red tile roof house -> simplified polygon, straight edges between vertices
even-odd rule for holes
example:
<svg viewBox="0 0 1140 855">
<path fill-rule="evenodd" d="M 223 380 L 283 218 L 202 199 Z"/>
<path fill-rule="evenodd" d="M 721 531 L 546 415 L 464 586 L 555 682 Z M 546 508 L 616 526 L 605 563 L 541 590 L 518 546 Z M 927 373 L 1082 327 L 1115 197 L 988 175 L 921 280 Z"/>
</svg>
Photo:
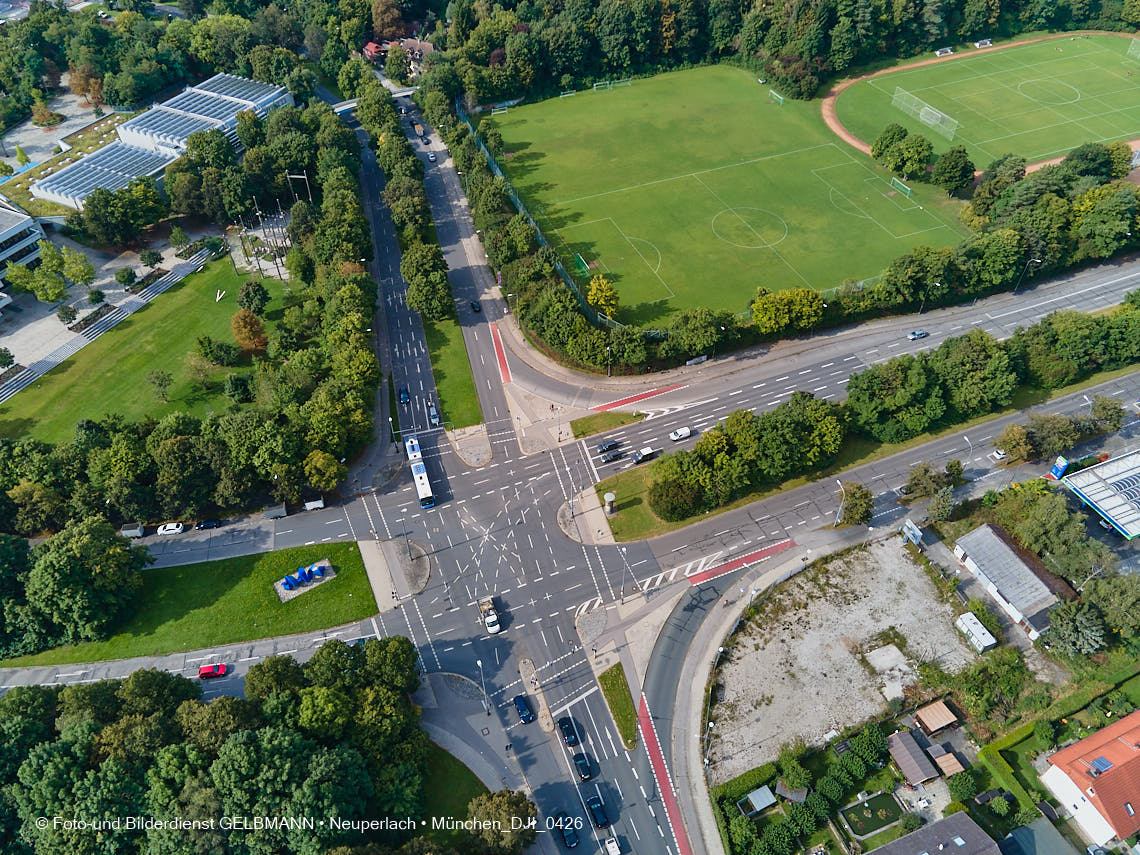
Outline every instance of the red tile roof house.
<svg viewBox="0 0 1140 855">
<path fill-rule="evenodd" d="M 1140 710 L 1130 714 L 1086 738 L 1056 752 L 1048 758 L 1049 768 L 1041 777 L 1042 781 L 1073 817 L 1094 844 L 1103 845 L 1114 838 L 1123 841 L 1140 830 Z"/>
</svg>

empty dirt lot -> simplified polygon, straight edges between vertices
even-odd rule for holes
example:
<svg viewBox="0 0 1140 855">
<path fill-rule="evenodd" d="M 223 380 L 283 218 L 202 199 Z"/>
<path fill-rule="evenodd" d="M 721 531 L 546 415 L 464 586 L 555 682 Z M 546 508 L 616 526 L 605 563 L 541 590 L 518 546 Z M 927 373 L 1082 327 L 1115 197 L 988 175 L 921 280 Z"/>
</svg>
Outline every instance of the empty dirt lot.
<svg viewBox="0 0 1140 855">
<path fill-rule="evenodd" d="M 956 611 L 939 599 L 935 588 L 921 567 L 911 561 L 898 536 L 835 557 L 817 569 L 809 569 L 772 592 L 757 620 L 739 632 L 720 666 L 721 699 L 712 713 L 715 736 L 710 757 L 713 782 L 723 782 L 753 767 L 776 758 L 782 745 L 801 738 L 809 744 L 822 744 L 826 733 L 857 724 L 886 710 L 887 703 L 881 691 L 883 678 L 872 672 L 861 655 L 892 640 L 900 644 L 909 662 L 937 660 L 947 671 L 958 672 L 974 657 L 953 626 Z"/>
</svg>

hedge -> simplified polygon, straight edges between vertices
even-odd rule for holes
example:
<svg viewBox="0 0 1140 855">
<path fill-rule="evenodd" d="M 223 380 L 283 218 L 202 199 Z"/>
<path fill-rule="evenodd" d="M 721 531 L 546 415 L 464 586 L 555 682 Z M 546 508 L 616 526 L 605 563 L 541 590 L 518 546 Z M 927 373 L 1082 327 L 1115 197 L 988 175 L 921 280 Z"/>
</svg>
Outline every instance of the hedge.
<svg viewBox="0 0 1140 855">
<path fill-rule="evenodd" d="M 1005 789 L 1014 795 L 1018 802 L 1019 809 L 1034 809 L 1036 803 L 1029 793 L 1016 778 L 1010 765 L 1001 754 L 1001 751 L 1033 735 L 1034 725 L 1032 721 L 1019 727 L 1002 737 L 988 744 L 979 751 L 978 757 L 987 766 L 994 778 L 1002 784 Z"/>
<path fill-rule="evenodd" d="M 730 853 L 734 851 L 729 838 L 727 828 L 730 817 L 726 815 L 727 811 L 735 808 L 737 802 L 750 792 L 772 781 L 778 773 L 775 763 L 765 763 L 711 789 L 710 793 L 713 811 L 725 851 Z"/>
</svg>

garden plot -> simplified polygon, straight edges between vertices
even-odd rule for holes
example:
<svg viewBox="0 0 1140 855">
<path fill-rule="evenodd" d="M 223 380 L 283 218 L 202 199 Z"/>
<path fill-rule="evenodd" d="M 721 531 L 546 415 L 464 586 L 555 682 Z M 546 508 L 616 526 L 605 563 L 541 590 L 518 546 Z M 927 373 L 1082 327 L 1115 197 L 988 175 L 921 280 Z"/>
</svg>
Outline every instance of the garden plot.
<svg viewBox="0 0 1140 855">
<path fill-rule="evenodd" d="M 845 553 L 786 582 L 772 593 L 757 617 L 734 638 L 719 669 L 720 696 L 711 714 L 716 734 L 710 757 L 713 782 L 720 783 L 778 756 L 781 745 L 803 738 L 810 745 L 822 744 L 830 731 L 839 731 L 885 712 L 884 678 L 868 660 L 867 654 L 893 643 L 910 662 L 935 661 L 952 674 L 961 670 L 975 657 L 954 629 L 955 610 L 941 600 L 924 570 L 911 560 L 898 537 Z"/>
</svg>

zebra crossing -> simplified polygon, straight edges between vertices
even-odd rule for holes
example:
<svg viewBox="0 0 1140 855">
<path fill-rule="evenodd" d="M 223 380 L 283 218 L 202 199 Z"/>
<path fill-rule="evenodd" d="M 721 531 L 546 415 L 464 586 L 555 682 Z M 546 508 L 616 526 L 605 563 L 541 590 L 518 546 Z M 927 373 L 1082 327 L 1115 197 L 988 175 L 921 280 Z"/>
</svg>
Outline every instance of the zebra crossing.
<svg viewBox="0 0 1140 855">
<path fill-rule="evenodd" d="M 101 335 L 144 306 L 156 297 L 190 274 L 198 271 L 208 258 L 209 250 L 202 249 L 168 273 L 125 301 L 85 330 L 76 334 L 65 343 L 0 385 L 0 403 L 3 403 Z"/>
</svg>

